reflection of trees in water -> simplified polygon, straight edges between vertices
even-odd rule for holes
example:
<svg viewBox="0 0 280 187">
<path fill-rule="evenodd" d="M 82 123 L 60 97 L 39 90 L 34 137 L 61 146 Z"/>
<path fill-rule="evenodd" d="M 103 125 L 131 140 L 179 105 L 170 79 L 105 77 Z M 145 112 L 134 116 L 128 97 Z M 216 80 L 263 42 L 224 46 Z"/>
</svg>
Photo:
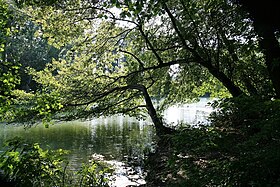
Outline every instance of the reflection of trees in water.
<svg viewBox="0 0 280 187">
<path fill-rule="evenodd" d="M 151 144 L 152 140 L 153 133 L 149 132 L 153 130 L 151 126 L 146 126 L 140 127 L 139 123 L 123 120 L 123 124 L 116 123 L 112 123 L 98 124 L 94 125 L 92 134 L 96 144 L 99 144 L 100 149 L 103 149 L 102 153 L 99 154 L 103 154 L 108 157 L 108 156 L 113 155 L 115 159 L 129 162 L 142 160 L 144 156 L 144 153 Z"/>
<path fill-rule="evenodd" d="M 95 153 L 100 154 L 105 156 L 105 159 L 111 160 L 113 159 L 130 163 L 142 163 L 143 154 L 151 147 L 154 134 L 153 128 L 151 126 L 147 126 L 129 118 L 113 117 L 103 123 L 103 120 L 98 120 L 94 123 L 86 122 L 82 123 L 78 122 L 71 122 L 63 124 L 56 124 L 47 129 L 42 126 L 25 130 L 21 127 L 14 127 L 10 126 L 6 128 L 1 126 L 0 131 L 0 143 L 10 138 L 17 136 L 19 136 L 31 142 L 38 142 L 42 148 L 58 149 L 60 148 L 70 150 L 69 158 L 71 166 L 78 168 L 82 162 L 87 162 L 90 156 Z"/>
</svg>

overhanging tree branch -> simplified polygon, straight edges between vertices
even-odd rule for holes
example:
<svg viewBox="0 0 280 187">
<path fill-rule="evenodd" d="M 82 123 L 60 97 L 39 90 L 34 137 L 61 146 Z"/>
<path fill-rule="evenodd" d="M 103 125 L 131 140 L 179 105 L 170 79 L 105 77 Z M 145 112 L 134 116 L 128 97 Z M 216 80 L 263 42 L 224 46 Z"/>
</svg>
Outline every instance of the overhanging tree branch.
<svg viewBox="0 0 280 187">
<path fill-rule="evenodd" d="M 163 64 L 163 61 L 159 55 L 150 41 L 148 37 L 145 33 L 141 24 L 140 26 L 139 24 L 138 28 L 141 34 L 144 38 L 148 46 L 151 50 L 155 56 L 157 60 L 159 63 L 159 64 Z"/>
<path fill-rule="evenodd" d="M 158 133 L 159 134 L 166 133 L 167 131 L 170 132 L 170 129 L 166 127 L 164 127 L 162 120 L 158 116 L 156 111 L 154 107 L 150 96 L 147 89 L 144 85 L 140 84 L 131 84 L 133 85 L 129 85 L 121 87 L 117 87 L 110 90 L 104 93 L 92 100 L 84 103 L 73 104 L 69 104 L 66 106 L 77 106 L 88 105 L 92 103 L 98 102 L 99 99 L 103 99 L 102 98 L 107 96 L 112 93 L 124 90 L 128 90 L 132 89 L 133 90 L 137 90 L 141 92 L 144 98 L 146 105 L 138 105 L 129 109 L 125 110 L 128 111 L 126 112 L 134 110 L 140 107 L 146 107 L 150 116 L 155 126 Z M 115 103 L 114 105 L 110 105 L 102 109 L 101 107 L 101 110 L 108 110 L 109 108 L 127 101 L 133 98 L 128 98 L 126 99 L 125 99 Z"/>
<path fill-rule="evenodd" d="M 208 59 L 210 59 L 210 57 L 205 46 L 205 43 L 200 36 L 199 27 L 196 22 L 193 18 L 191 14 L 190 14 L 188 9 L 185 4 L 182 0 L 180 0 L 180 1 L 182 5 L 184 10 L 187 14 L 191 20 L 191 21 L 193 24 L 195 28 L 196 34 L 197 32 L 198 39 L 201 44 L 203 49 L 204 49 L 204 53 L 205 52 Z"/>
<path fill-rule="evenodd" d="M 185 39 L 179 28 L 177 24 L 177 20 L 176 19 L 171 12 L 167 6 L 166 3 L 163 2 L 162 5 L 163 3 L 163 7 L 164 9 L 167 13 L 171 21 L 175 31 L 177 34 L 180 40 L 183 45 L 183 47 L 187 50 L 191 52 L 195 55 L 196 53 L 195 49 L 192 48 L 187 45 L 189 44 L 187 44 Z M 198 57 L 195 58 L 198 58 L 199 57 L 200 59 L 199 55 Z"/>
</svg>

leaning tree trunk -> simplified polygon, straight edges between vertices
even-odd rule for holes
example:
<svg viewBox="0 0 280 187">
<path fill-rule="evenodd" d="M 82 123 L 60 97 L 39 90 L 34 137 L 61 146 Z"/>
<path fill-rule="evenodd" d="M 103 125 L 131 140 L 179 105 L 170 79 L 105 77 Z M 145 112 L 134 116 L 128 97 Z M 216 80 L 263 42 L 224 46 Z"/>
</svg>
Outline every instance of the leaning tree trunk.
<svg viewBox="0 0 280 187">
<path fill-rule="evenodd" d="M 136 89 L 141 91 L 144 97 L 149 116 L 150 116 L 156 129 L 156 133 L 159 135 L 168 134 L 172 132 L 173 131 L 172 129 L 165 126 L 164 125 L 162 120 L 158 115 L 155 109 L 150 96 L 148 92 L 146 87 L 143 85 L 138 84 L 129 86 L 131 89 Z"/>
<path fill-rule="evenodd" d="M 222 72 L 220 71 L 216 68 L 212 66 L 210 62 L 208 63 L 204 63 L 201 65 L 208 69 L 209 72 L 223 84 L 233 97 L 237 97 L 242 95 L 243 94 L 244 94 L 242 90 L 237 86 L 236 87 L 235 83 Z"/>
</svg>

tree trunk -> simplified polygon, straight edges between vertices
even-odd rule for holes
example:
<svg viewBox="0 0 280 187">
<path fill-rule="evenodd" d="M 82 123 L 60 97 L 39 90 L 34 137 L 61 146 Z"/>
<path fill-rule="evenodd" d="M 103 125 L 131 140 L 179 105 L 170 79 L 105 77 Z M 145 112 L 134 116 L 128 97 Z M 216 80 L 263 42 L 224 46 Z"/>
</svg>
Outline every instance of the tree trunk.
<svg viewBox="0 0 280 187">
<path fill-rule="evenodd" d="M 209 63 L 205 64 L 202 65 L 207 68 L 211 74 L 221 82 L 227 89 L 231 94 L 233 97 L 237 97 L 243 94 L 244 94 L 240 88 L 234 84 L 234 82 L 227 77 L 224 73 L 218 70 Z"/>
<path fill-rule="evenodd" d="M 259 37 L 260 44 L 262 48 L 265 55 L 266 64 L 269 75 L 276 93 L 276 98 L 280 99 L 280 47 L 272 29 L 266 27 L 265 24 L 260 23 L 257 21 L 254 22 L 255 28 L 256 30 L 260 38 Z"/>
<path fill-rule="evenodd" d="M 148 109 L 148 114 L 149 114 L 155 126 L 157 135 L 169 134 L 170 133 L 173 131 L 172 129 L 164 126 L 163 123 L 162 119 L 159 117 L 155 109 L 150 96 L 148 92 L 146 87 L 143 85 L 138 84 L 129 86 L 131 89 L 135 89 L 140 90 L 143 94 L 145 100 L 147 111 Z"/>
<path fill-rule="evenodd" d="M 280 47 L 275 34 L 276 31 L 280 31 L 280 20 L 279 22 L 280 13 L 278 3 L 278 1 L 272 0 L 263 1 L 249 0 L 237 0 L 238 3 L 242 5 L 245 10 L 249 13 L 251 18 L 253 22 L 254 27 L 259 37 L 259 42 L 265 56 L 266 64 L 269 75 L 275 90 L 276 98 L 280 98 Z"/>
<path fill-rule="evenodd" d="M 171 12 L 167 6 L 166 3 L 163 3 L 163 7 L 167 13 L 169 17 L 170 18 L 176 33 L 180 39 L 182 44 L 187 51 L 192 53 L 194 57 L 197 62 L 198 63 L 208 69 L 210 73 L 220 81 L 221 81 L 223 85 L 227 88 L 233 97 L 235 97 L 239 96 L 243 94 L 242 90 L 237 86 L 234 83 L 234 82 L 229 79 L 224 73 L 220 71 L 211 64 L 211 62 L 205 62 L 205 61 L 194 48 L 189 47 L 189 46 L 186 41 L 185 38 L 179 28 L 177 19 L 173 16 Z"/>
</svg>

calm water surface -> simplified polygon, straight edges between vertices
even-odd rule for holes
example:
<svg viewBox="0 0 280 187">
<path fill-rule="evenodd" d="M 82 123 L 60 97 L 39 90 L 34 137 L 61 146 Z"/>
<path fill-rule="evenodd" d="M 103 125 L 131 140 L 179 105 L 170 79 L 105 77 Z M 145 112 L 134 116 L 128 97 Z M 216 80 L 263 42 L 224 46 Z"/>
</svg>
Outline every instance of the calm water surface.
<svg viewBox="0 0 280 187">
<path fill-rule="evenodd" d="M 118 176 L 113 186 L 121 186 L 142 184 L 146 181 L 143 180 L 143 161 L 145 154 L 149 152 L 153 147 L 155 135 L 154 129 L 151 125 L 135 120 L 136 119 L 120 116 L 115 116 L 103 119 L 101 118 L 86 122 L 76 122 L 58 123 L 48 128 L 43 127 L 43 125 L 38 125 L 35 127 L 25 129 L 21 126 L 8 126 L 2 125 L 0 128 L 0 143 L 15 137 L 21 137 L 30 142 L 38 142 L 42 148 L 58 149 L 61 148 L 70 151 L 69 157 L 71 169 L 78 169 L 82 163 L 87 163 L 92 157 L 92 155 L 102 155 L 105 159 L 118 167 Z M 129 180 L 128 175 L 133 175 L 134 181 Z"/>
<path fill-rule="evenodd" d="M 150 121 L 137 121 L 136 119 L 122 116 L 115 116 L 111 117 L 95 119 L 91 121 L 83 122 L 78 121 L 63 123 L 58 123 L 47 128 L 42 125 L 26 129 L 21 126 L 10 126 L 0 125 L 0 144 L 11 138 L 17 137 L 21 137 L 30 142 L 38 142 L 44 148 L 57 149 L 61 148 L 70 151 L 69 157 L 71 169 L 76 169 L 80 167 L 82 163 L 87 163 L 92 157 L 92 155 L 103 155 L 104 159 L 114 164 L 118 168 L 116 172 L 117 177 L 115 182 L 112 186 L 124 187 L 130 185 L 136 186 L 145 183 L 143 169 L 144 164 L 143 160 L 145 156 L 149 151 L 153 151 L 156 139 L 155 135 L 155 131 Z M 207 105 L 207 100 L 201 100 L 199 103 L 173 107 L 171 107 L 164 113 L 164 117 L 167 122 L 175 124 L 179 122 L 195 123 L 199 121 L 204 121 L 211 110 Z"/>
</svg>

